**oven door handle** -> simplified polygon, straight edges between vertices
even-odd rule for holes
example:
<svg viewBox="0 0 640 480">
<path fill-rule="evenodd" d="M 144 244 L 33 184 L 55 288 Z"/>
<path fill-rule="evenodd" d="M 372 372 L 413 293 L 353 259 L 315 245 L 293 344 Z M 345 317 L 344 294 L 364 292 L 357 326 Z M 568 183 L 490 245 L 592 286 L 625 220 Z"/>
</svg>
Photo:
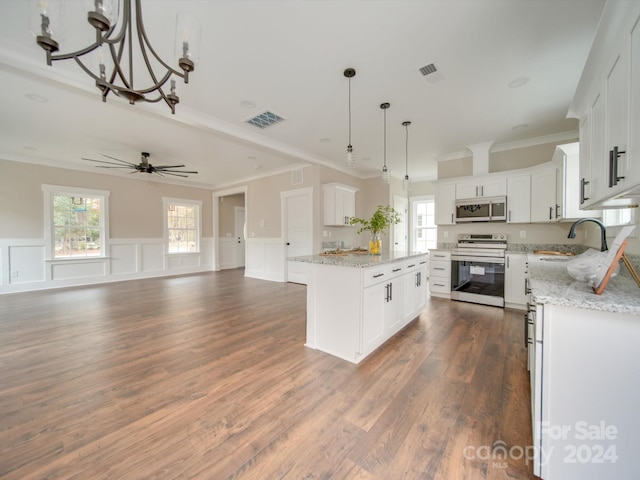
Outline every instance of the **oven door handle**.
<svg viewBox="0 0 640 480">
<path fill-rule="evenodd" d="M 452 261 L 468 261 L 478 263 L 492 264 L 496 264 L 505 265 L 505 258 L 485 257 L 468 256 L 452 255 L 451 257 Z"/>
</svg>

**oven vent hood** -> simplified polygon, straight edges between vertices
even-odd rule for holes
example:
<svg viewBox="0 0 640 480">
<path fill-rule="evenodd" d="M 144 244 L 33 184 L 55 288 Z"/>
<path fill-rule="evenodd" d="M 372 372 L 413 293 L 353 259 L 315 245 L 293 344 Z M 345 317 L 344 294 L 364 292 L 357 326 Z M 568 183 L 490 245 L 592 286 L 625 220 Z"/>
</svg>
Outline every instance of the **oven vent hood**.
<svg viewBox="0 0 640 480">
<path fill-rule="evenodd" d="M 472 172 L 473 175 L 483 175 L 489 173 L 489 151 L 494 142 L 490 141 L 476 144 L 468 145 L 467 148 L 473 153 L 472 164 L 473 167 Z"/>
</svg>

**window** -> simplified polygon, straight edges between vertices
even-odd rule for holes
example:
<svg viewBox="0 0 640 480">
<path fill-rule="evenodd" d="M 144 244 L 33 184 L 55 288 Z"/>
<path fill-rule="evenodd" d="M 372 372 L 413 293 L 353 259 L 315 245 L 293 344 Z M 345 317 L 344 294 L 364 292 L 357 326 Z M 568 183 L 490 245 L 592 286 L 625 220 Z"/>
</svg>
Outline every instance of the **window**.
<svg viewBox="0 0 640 480">
<path fill-rule="evenodd" d="M 412 199 L 412 223 L 413 227 L 412 244 L 412 250 L 418 253 L 424 253 L 431 249 L 437 248 L 437 227 L 435 224 L 435 206 L 433 196 L 426 196 L 424 197 L 416 197 Z"/>
<path fill-rule="evenodd" d="M 200 251 L 200 230 L 201 206 L 202 202 L 197 201 L 163 198 L 165 217 L 165 234 L 167 249 L 167 253 L 173 254 L 190 253 L 196 253 Z"/>
<path fill-rule="evenodd" d="M 106 256 L 106 246 L 108 218 L 108 202 L 109 192 L 61 186 L 43 185 L 45 220 L 45 236 L 47 259 L 71 259 L 101 257 Z"/>
<path fill-rule="evenodd" d="M 602 211 L 602 220 L 607 229 L 607 236 L 616 236 L 620 231 L 622 227 L 630 225 L 636 225 L 636 208 L 621 208 L 619 209 L 606 209 Z M 634 237 L 638 235 L 637 228 L 629 235 Z"/>
</svg>

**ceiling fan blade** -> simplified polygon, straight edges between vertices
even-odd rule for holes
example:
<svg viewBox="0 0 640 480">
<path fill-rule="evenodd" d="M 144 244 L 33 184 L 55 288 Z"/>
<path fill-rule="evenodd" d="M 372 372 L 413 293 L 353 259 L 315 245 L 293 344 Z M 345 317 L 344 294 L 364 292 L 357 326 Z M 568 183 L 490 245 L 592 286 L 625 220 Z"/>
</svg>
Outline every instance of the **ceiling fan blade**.
<svg viewBox="0 0 640 480">
<path fill-rule="evenodd" d="M 118 168 L 123 169 L 131 169 L 132 167 L 121 165 L 106 166 L 104 165 L 97 165 L 96 168 L 116 169 Z"/>
<path fill-rule="evenodd" d="M 183 168 L 186 166 L 184 165 L 155 165 L 153 166 L 157 169 L 179 168 Z"/>
<path fill-rule="evenodd" d="M 134 166 L 135 168 L 136 164 L 123 160 L 103 154 L 99 154 L 107 158 L 109 158 L 128 165 L 133 166 Z"/>
<path fill-rule="evenodd" d="M 99 160 L 87 158 L 82 157 L 81 159 L 94 162 L 101 163 L 118 166 L 129 168 L 131 168 L 130 166 L 126 166 L 118 163 L 101 160 Z"/>
<path fill-rule="evenodd" d="M 167 171 L 164 171 L 162 172 L 168 175 L 181 177 L 185 178 L 189 178 L 188 177 L 187 175 L 182 175 L 180 174 Z"/>
<path fill-rule="evenodd" d="M 194 174 L 198 174 L 198 172 L 196 171 L 185 171 L 175 170 L 171 170 L 159 169 L 162 171 L 166 173 L 177 173 Z"/>
</svg>

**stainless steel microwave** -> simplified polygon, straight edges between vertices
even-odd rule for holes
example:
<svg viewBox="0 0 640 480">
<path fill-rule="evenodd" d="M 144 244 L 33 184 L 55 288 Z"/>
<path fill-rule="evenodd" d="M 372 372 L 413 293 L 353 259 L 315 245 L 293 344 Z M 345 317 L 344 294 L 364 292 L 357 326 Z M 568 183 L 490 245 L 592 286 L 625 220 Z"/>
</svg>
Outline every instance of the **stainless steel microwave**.
<svg viewBox="0 0 640 480">
<path fill-rule="evenodd" d="M 456 223 L 473 222 L 495 222 L 506 221 L 507 210 L 506 201 L 506 196 L 492 197 L 470 199 L 456 200 L 455 204 L 456 218 Z"/>
</svg>

